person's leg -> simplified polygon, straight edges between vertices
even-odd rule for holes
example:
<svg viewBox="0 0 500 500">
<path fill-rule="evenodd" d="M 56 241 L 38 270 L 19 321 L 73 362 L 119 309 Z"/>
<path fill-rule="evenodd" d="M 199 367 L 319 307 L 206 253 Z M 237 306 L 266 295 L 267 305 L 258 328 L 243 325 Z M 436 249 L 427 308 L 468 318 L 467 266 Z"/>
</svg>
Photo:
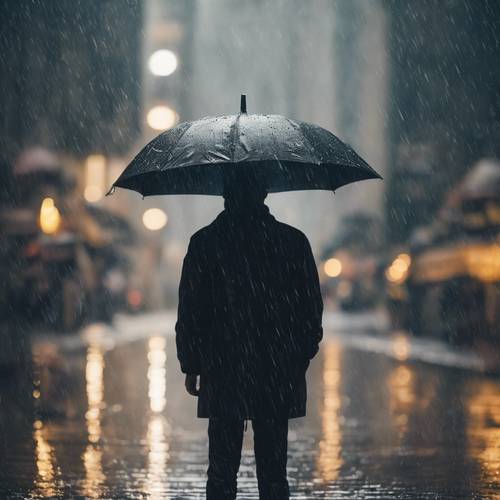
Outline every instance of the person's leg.
<svg viewBox="0 0 500 500">
<path fill-rule="evenodd" d="M 237 475 L 240 463 L 243 437 L 243 421 L 239 420 L 209 419 L 208 433 L 209 439 L 209 467 L 207 472 L 208 478 L 206 492 L 207 496 L 207 500 L 235 500 L 237 491 Z"/>
<path fill-rule="evenodd" d="M 254 433 L 254 444 L 260 500 L 289 500 L 289 489 L 286 472 L 287 454 L 288 420 L 253 420 L 252 422 Z"/>
</svg>

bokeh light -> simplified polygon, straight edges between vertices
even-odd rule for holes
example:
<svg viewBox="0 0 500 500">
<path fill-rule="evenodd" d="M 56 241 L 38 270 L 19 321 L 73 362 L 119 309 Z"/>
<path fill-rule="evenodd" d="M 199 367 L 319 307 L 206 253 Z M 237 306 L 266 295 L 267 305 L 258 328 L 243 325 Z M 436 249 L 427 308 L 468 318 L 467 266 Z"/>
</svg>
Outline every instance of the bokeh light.
<svg viewBox="0 0 500 500">
<path fill-rule="evenodd" d="M 175 72 L 177 68 L 178 64 L 178 60 L 176 54 L 170 50 L 165 49 L 155 51 L 150 57 L 148 64 L 151 73 L 157 76 L 168 76 Z"/>
<path fill-rule="evenodd" d="M 87 157 L 85 164 L 85 177 L 86 185 L 84 191 L 84 197 L 89 203 L 94 203 L 100 200 L 104 195 L 106 180 L 106 156 L 99 154 L 92 154 Z"/>
<path fill-rule="evenodd" d="M 94 203 L 100 200 L 103 196 L 103 191 L 100 187 L 93 185 L 89 185 L 91 186 L 87 186 L 84 190 L 84 196 L 85 200 L 91 203 Z"/>
<path fill-rule="evenodd" d="M 150 109 L 147 115 L 147 122 L 149 126 L 153 129 L 158 130 L 166 130 L 171 128 L 177 124 L 178 120 L 178 114 L 174 110 L 169 107 L 165 105 L 157 105 Z"/>
<path fill-rule="evenodd" d="M 339 259 L 333 258 L 329 258 L 324 264 L 324 271 L 327 276 L 332 277 L 336 277 L 340 275 L 342 271 L 342 264 Z"/>
<path fill-rule="evenodd" d="M 158 208 L 152 208 L 145 211 L 142 218 L 144 226 L 149 230 L 154 231 L 160 230 L 167 224 L 168 218 L 166 213 L 162 210 Z"/>
<path fill-rule="evenodd" d="M 57 233 L 60 228 L 61 224 L 61 217 L 59 211 L 55 205 L 53 199 L 47 196 L 42 202 L 40 212 L 39 221 L 41 230 L 46 234 L 51 235 Z"/>
<path fill-rule="evenodd" d="M 408 254 L 402 253 L 397 256 L 392 263 L 386 270 L 386 276 L 388 280 L 394 283 L 403 283 L 406 279 L 408 275 L 409 270 L 411 263 L 411 258 Z"/>
</svg>

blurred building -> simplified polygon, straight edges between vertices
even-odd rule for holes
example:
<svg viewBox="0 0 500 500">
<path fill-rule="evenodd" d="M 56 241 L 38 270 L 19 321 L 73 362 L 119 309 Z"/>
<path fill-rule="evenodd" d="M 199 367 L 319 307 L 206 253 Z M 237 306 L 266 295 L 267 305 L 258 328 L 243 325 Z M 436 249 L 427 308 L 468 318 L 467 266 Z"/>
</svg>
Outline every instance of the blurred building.
<svg viewBox="0 0 500 500">
<path fill-rule="evenodd" d="M 498 157 L 500 153 L 500 90 L 499 86 L 500 76 L 500 3 L 494 0 L 478 2 L 457 0 L 407 2 L 388 0 L 384 3 L 390 16 L 390 41 L 389 48 L 391 71 L 390 103 L 391 143 L 391 165 L 386 202 L 390 240 L 394 242 L 404 241 L 415 227 L 429 223 L 444 200 L 445 194 L 480 157 Z"/>
<path fill-rule="evenodd" d="M 37 144 L 83 157 L 93 153 L 122 154 L 127 152 L 140 131 L 140 89 L 141 3 L 137 1 L 57 0 L 50 2 L 39 0 L 21 0 L 14 2 L 3 2 L 0 6 L 0 70 L 2 74 L 2 91 L 0 95 L 0 158 L 11 163 L 19 150 L 29 145 Z"/>
<path fill-rule="evenodd" d="M 171 128 L 180 122 L 193 119 L 191 86 L 192 78 L 192 55 L 193 39 L 195 35 L 193 25 L 198 4 L 193 0 L 174 0 L 167 2 L 160 0 L 151 0 L 143 3 L 143 26 L 144 34 L 141 55 L 141 106 L 142 110 L 141 123 L 141 147 L 163 131 Z M 174 304 L 177 299 L 177 288 L 180 275 L 180 269 L 187 239 L 196 227 L 191 197 L 147 197 L 143 200 L 138 195 L 134 199 L 136 212 L 143 215 L 143 238 L 150 243 L 141 257 L 146 300 L 155 308 Z M 159 230 L 150 230 L 151 214 L 156 214 L 159 222 L 162 216 L 166 224 Z"/>
<path fill-rule="evenodd" d="M 351 144 L 383 175 L 385 171 L 387 142 L 385 120 L 387 97 L 387 15 L 382 2 L 357 0 L 334 2 L 327 0 L 308 2 L 297 0 L 264 0 L 241 3 L 236 10 L 231 0 L 215 0 L 211 2 L 198 2 L 194 27 L 195 31 L 192 93 L 193 107 L 197 115 L 230 114 L 239 112 L 239 93 L 247 93 L 248 113 L 279 114 L 300 120 L 318 123 Z M 382 214 L 384 183 L 371 181 L 340 189 L 335 196 L 328 192 L 307 192 L 270 195 L 268 199 L 272 212 L 280 219 L 297 226 L 307 233 L 315 251 L 331 236 L 343 215 L 361 209 Z M 215 211 L 219 206 L 209 200 L 199 200 L 200 215 Z"/>
<path fill-rule="evenodd" d="M 263 1 L 240 4 L 237 9 L 227 0 L 209 2 L 152 0 L 144 3 L 144 39 L 142 64 L 143 142 L 178 122 L 210 115 L 238 113 L 240 93 L 248 93 L 249 113 L 276 113 L 321 124 L 352 144 L 380 171 L 384 173 L 387 146 L 384 116 L 387 99 L 386 13 L 381 2 L 338 2 L 320 1 L 313 4 L 294 1 Z M 267 199 L 277 217 L 306 231 L 315 249 L 324 243 L 343 214 L 361 209 L 382 214 L 384 184 L 377 182 L 341 189 L 336 196 L 326 192 L 274 194 Z M 149 197 L 141 202 L 141 209 L 159 208 L 168 214 L 168 225 L 163 234 L 164 258 L 159 272 L 170 296 L 175 295 L 182 259 L 190 234 L 209 222 L 223 209 L 222 198 L 203 196 Z"/>
<path fill-rule="evenodd" d="M 63 153 L 81 176 L 81 193 L 88 202 L 118 211 L 143 231 L 144 254 L 137 257 L 144 289 L 151 294 L 151 303 L 161 306 L 167 296 L 174 300 L 181 264 L 190 234 L 213 219 L 223 206 L 221 197 L 193 196 L 150 197 L 143 200 L 138 194 L 120 191 L 104 200 L 102 195 L 135 153 L 156 134 L 182 121 L 213 114 L 238 113 L 240 93 L 247 93 L 249 113 L 276 113 L 320 124 L 353 145 L 385 178 L 384 182 L 368 181 L 343 188 L 336 193 L 310 192 L 271 195 L 267 200 L 277 217 L 306 231 L 316 251 L 331 239 L 343 217 L 359 210 L 386 216 L 392 241 L 403 242 L 412 229 L 431 220 L 445 193 L 479 156 L 499 156 L 499 33 L 500 5 L 492 0 L 473 1 L 326 0 L 257 0 L 237 4 L 229 0 L 198 1 L 194 0 L 53 0 L 22 0 L 0 4 L 0 68 L 3 77 L 0 98 L 0 182 L 20 150 L 37 143 Z"/>
</svg>

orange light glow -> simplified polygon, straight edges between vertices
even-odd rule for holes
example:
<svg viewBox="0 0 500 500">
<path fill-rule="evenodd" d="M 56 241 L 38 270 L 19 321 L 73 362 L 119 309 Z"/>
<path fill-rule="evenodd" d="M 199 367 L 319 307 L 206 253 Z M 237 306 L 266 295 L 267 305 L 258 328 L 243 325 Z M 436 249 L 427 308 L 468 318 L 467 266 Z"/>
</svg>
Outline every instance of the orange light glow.
<svg viewBox="0 0 500 500">
<path fill-rule="evenodd" d="M 152 412 L 159 413 L 163 411 L 166 405 L 166 341 L 165 337 L 156 336 L 150 338 L 148 344 L 148 355 L 149 367 L 147 375 L 149 383 L 149 388 L 148 393 L 150 401 L 150 408 Z"/>
<path fill-rule="evenodd" d="M 411 264 L 411 258 L 408 254 L 402 253 L 397 256 L 389 267 L 386 271 L 386 276 L 389 281 L 399 284 L 404 282 L 408 276 L 409 268 Z"/>
<path fill-rule="evenodd" d="M 322 480 L 326 483 L 331 482 L 336 480 L 343 462 L 341 455 L 342 446 L 341 444 L 342 434 L 340 426 L 340 410 L 341 406 L 340 387 L 341 379 L 340 362 L 341 350 L 338 344 L 331 341 L 325 344 L 324 351 L 323 378 L 324 392 L 322 414 L 321 413 L 323 437 L 319 444 L 319 452 L 317 464 L 317 469 Z"/>
<path fill-rule="evenodd" d="M 61 224 L 61 218 L 60 213 L 55 204 L 52 198 L 48 197 L 48 198 L 43 199 L 40 210 L 39 221 L 40 227 L 42 231 L 46 234 L 51 235 L 56 233 L 59 231 Z"/>
<path fill-rule="evenodd" d="M 342 271 L 342 264 L 340 260 L 336 258 L 329 258 L 324 264 L 324 271 L 327 276 L 332 277 L 336 277 L 340 275 Z"/>
</svg>

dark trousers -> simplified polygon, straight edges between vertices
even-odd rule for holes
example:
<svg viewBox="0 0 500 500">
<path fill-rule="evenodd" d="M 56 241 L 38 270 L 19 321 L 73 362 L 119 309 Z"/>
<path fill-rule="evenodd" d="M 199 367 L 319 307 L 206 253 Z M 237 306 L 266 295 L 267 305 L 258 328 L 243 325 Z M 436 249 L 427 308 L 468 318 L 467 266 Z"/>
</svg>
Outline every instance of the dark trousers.
<svg viewBox="0 0 500 500">
<path fill-rule="evenodd" d="M 244 428 L 244 422 L 240 420 L 227 420 L 210 418 L 208 427 L 209 443 L 209 461 L 207 491 L 207 500 L 235 500 L 237 491 L 237 475 L 240 463 Z M 254 447 L 260 500 L 289 500 L 289 490 L 286 473 L 288 420 L 273 421 L 251 420 L 254 434 Z"/>
</svg>

